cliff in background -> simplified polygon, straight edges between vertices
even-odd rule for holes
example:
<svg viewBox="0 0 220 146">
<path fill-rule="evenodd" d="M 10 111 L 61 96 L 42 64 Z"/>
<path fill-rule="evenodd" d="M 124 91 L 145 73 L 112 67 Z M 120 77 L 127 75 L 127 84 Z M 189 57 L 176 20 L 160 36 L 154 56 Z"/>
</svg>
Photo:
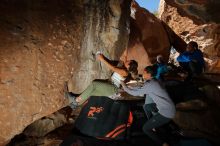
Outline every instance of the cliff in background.
<svg viewBox="0 0 220 146">
<path fill-rule="evenodd" d="M 159 14 L 159 18 L 167 24 L 176 33 L 183 39 L 187 42 L 191 40 L 198 42 L 200 48 L 203 52 L 206 59 L 207 65 L 206 72 L 213 72 L 220 73 L 220 23 L 219 25 L 220 19 L 220 11 L 219 13 L 220 1 L 218 0 L 175 0 L 177 1 L 169 0 L 161 0 L 160 3 Z"/>
</svg>

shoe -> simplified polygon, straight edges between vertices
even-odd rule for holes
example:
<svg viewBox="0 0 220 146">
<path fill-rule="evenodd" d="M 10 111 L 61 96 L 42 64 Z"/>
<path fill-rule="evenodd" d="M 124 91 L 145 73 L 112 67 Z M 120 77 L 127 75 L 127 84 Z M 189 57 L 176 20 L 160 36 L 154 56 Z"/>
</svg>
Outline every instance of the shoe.
<svg viewBox="0 0 220 146">
<path fill-rule="evenodd" d="M 69 105 L 73 110 L 77 108 L 79 104 L 80 103 L 76 102 L 76 98 L 80 95 L 79 94 L 75 94 L 71 92 L 69 92 L 68 88 L 68 84 L 66 81 L 64 84 L 64 97 L 67 98 L 68 102 L 69 100 Z"/>
<path fill-rule="evenodd" d="M 71 110 L 76 110 L 74 109 L 78 108 L 79 104 L 76 102 L 71 103 L 69 106 L 73 109 Z"/>
<path fill-rule="evenodd" d="M 68 100 L 70 104 L 69 106 L 73 109 L 76 109 L 77 108 L 79 104 L 76 100 L 76 98 L 77 98 L 79 94 L 75 94 L 71 92 L 65 92 L 65 94 L 64 92 L 65 96 Z"/>
</svg>

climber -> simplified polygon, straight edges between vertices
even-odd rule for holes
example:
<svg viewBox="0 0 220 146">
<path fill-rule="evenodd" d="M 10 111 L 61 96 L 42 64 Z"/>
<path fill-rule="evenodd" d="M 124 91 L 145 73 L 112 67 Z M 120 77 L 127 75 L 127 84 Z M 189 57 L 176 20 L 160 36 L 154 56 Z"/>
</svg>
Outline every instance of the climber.
<svg viewBox="0 0 220 146">
<path fill-rule="evenodd" d="M 131 79 L 133 79 L 137 78 L 138 72 L 137 70 L 138 64 L 135 60 L 131 60 L 127 61 L 124 62 L 122 67 L 118 67 L 111 64 L 108 60 L 103 54 L 99 53 L 96 57 L 98 58 L 96 59 L 104 63 L 110 70 L 114 72 L 111 77 L 111 81 L 101 80 L 93 80 L 92 82 L 79 96 L 69 92 L 65 92 L 65 96 L 69 99 L 70 105 L 73 109 L 74 109 L 80 105 L 81 105 L 91 96 L 106 96 L 114 99 L 115 98 L 121 95 L 118 93 L 121 85 L 120 84 L 121 80 L 127 82 Z"/>
<path fill-rule="evenodd" d="M 146 134 L 153 140 L 157 143 L 164 146 L 169 146 L 167 142 L 163 141 L 160 137 L 156 135 L 155 130 L 155 128 L 161 127 L 163 125 L 169 122 L 175 115 L 176 110 L 173 102 L 170 98 L 167 92 L 154 77 L 156 72 L 154 66 L 148 66 L 144 69 L 143 76 L 143 77 L 145 81 L 144 85 L 141 87 L 132 87 L 134 88 L 127 87 L 127 86 L 122 80 L 121 84 L 124 90 L 128 93 L 134 96 L 140 95 L 143 94 L 145 95 L 145 103 L 143 107 L 146 114 L 148 118 L 148 121 L 144 124 L 143 129 L 144 133 Z"/>
</svg>

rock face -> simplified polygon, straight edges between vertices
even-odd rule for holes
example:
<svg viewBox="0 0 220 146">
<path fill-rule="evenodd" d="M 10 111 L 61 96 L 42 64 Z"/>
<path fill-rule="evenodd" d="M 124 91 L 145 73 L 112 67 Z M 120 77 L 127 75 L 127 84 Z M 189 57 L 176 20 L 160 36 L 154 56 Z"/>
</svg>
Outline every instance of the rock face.
<svg viewBox="0 0 220 146">
<path fill-rule="evenodd" d="M 220 72 L 220 36 L 219 34 L 220 30 L 220 26 L 219 22 L 220 18 L 219 5 L 220 7 L 220 1 L 216 0 L 204 0 L 200 1 L 194 0 L 178 0 L 174 1 L 170 0 L 161 0 L 160 3 L 159 15 L 160 19 L 166 23 L 183 39 L 187 42 L 191 40 L 198 42 L 200 48 L 204 53 L 207 63 L 207 72 Z"/>
<path fill-rule="evenodd" d="M 207 64 L 206 72 L 210 72 L 219 73 L 220 71 L 220 34 L 219 36 L 220 28 L 219 20 L 220 13 L 218 9 L 220 4 L 218 0 L 161 0 L 160 3 L 159 17 L 166 23 L 183 39 L 187 42 L 193 40 L 199 43 L 199 48 L 203 51 Z M 205 137 L 210 139 L 219 143 L 220 126 L 219 123 L 219 105 L 219 89 L 216 88 L 216 85 L 208 86 L 200 88 L 205 92 L 206 96 L 206 101 L 208 101 L 208 106 L 206 110 L 200 111 L 188 111 L 186 112 L 182 111 L 178 111 L 176 115 L 175 120 L 180 126 L 186 130 L 188 135 L 200 137 Z M 217 77 L 212 77 L 214 81 L 218 81 Z"/>
<path fill-rule="evenodd" d="M 220 23 L 220 19 L 219 12 L 220 1 L 218 0 L 174 0 L 165 0 L 165 2 L 173 7 L 176 7 L 178 12 L 181 16 L 187 16 L 192 19 L 195 23 L 200 24 L 208 23 L 212 22 L 216 23 Z M 164 0 L 159 1 L 164 4 Z"/>
<path fill-rule="evenodd" d="M 83 91 L 93 79 L 98 78 L 109 78 L 109 73 L 106 69 L 106 67 L 102 67 L 102 64 L 98 63 L 95 63 L 96 61 L 95 55 L 97 51 L 101 51 L 104 55 L 111 59 L 115 60 L 119 60 L 119 58 L 125 48 L 126 48 L 128 40 L 129 20 L 130 8 L 129 10 L 130 2 L 125 2 L 118 0 L 116 1 L 112 0 L 104 1 L 100 1 L 94 0 L 96 1 L 88 1 L 84 3 L 85 8 L 84 19 L 84 35 L 81 50 L 80 48 L 79 56 L 77 60 L 79 65 L 80 66 L 73 71 L 78 72 L 72 76 L 72 81 L 73 85 L 69 85 L 72 90 L 79 93 Z M 76 83 L 80 83 L 80 86 L 75 86 Z"/>
<path fill-rule="evenodd" d="M 220 142 L 219 137 L 220 139 L 220 123 L 219 125 L 220 120 L 219 116 L 220 108 L 219 109 L 220 101 L 219 99 L 220 95 L 219 89 L 215 86 L 211 85 L 206 85 L 202 87 L 201 88 L 203 92 L 204 92 L 206 97 L 202 100 L 206 101 L 203 103 L 202 102 L 203 106 L 202 108 L 200 104 L 200 111 L 194 108 L 199 107 L 198 104 L 193 104 L 193 101 L 186 102 L 185 105 L 188 109 L 187 111 L 183 111 L 179 110 L 176 114 L 175 121 L 184 131 L 186 136 L 187 135 L 190 137 L 204 137 L 210 140 L 219 144 Z M 190 102 L 193 106 L 194 110 L 193 108 L 189 106 Z M 205 108 L 204 104 L 205 102 L 207 107 Z"/>
<path fill-rule="evenodd" d="M 121 57 L 121 60 L 132 59 L 137 60 L 139 64 L 139 73 L 142 73 L 144 67 L 145 67 L 152 64 L 156 62 L 156 56 L 160 54 L 163 55 L 164 59 L 167 61 L 169 57 L 170 51 L 171 46 L 177 46 L 175 47 L 179 50 L 177 51 L 183 51 L 185 44 L 185 42 L 170 29 L 166 24 L 161 21 L 146 9 L 140 7 L 137 3 L 133 2 L 132 1 L 131 8 L 131 13 L 130 30 L 129 41 L 127 49 L 126 49 Z M 177 45 L 177 44 L 181 44 L 182 45 Z"/>
<path fill-rule="evenodd" d="M 93 78 L 105 78 L 109 73 L 96 62 L 95 63 L 93 54 L 98 50 L 101 50 L 111 57 L 119 58 L 122 53 L 122 49 L 125 48 L 128 40 L 128 25 L 129 3 L 120 0 L 98 1 L 89 1 L 84 3 L 82 0 L 67 0 L 63 1 L 57 0 L 42 0 L 38 1 L 30 0 L 21 0 L 17 1 L 11 0 L 3 0 L 0 5 L 0 38 L 1 42 L 0 47 L 0 123 L 0 145 L 4 145 L 15 135 L 21 132 L 27 125 L 44 116 L 53 113 L 65 105 L 65 100 L 63 96 L 63 89 L 64 81 L 70 80 L 71 90 L 82 91 Z"/>
</svg>

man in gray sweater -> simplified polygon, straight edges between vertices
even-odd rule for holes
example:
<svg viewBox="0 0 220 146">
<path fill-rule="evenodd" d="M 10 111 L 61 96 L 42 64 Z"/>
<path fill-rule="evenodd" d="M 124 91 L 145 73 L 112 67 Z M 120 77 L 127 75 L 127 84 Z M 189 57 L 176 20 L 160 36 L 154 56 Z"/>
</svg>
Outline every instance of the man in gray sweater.
<svg viewBox="0 0 220 146">
<path fill-rule="evenodd" d="M 169 146 L 167 142 L 166 142 L 156 135 L 154 127 L 155 128 L 159 127 L 169 122 L 175 115 L 176 109 L 175 111 L 175 106 L 173 102 L 170 98 L 167 92 L 154 77 L 156 73 L 153 66 L 148 66 L 144 69 L 143 76 L 143 77 L 145 81 L 144 85 L 141 87 L 127 87 L 125 83 L 121 83 L 124 90 L 128 93 L 134 96 L 143 95 L 147 96 L 146 97 L 144 107 L 145 113 L 147 114 L 148 120 L 144 125 L 143 128 L 144 133 L 146 134 L 153 140 L 160 145 L 165 146 Z"/>
</svg>

